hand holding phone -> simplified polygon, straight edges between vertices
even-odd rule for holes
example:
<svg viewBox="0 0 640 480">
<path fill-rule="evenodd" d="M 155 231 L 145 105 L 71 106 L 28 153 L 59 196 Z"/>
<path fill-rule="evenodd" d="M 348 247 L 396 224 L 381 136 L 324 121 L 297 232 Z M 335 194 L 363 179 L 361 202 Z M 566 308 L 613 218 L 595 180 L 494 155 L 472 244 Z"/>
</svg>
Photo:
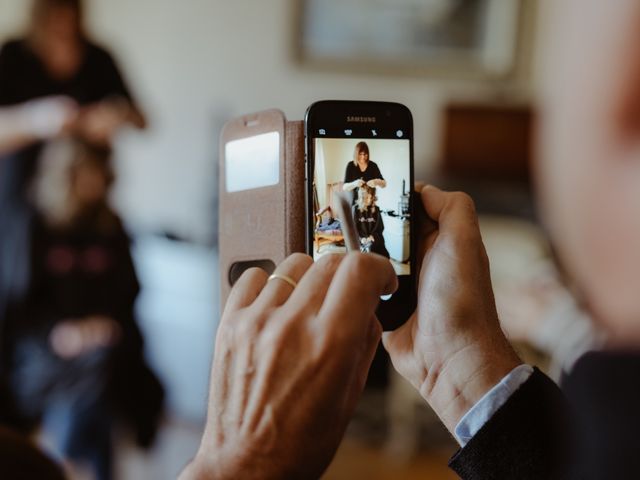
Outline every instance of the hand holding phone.
<svg viewBox="0 0 640 480">
<path fill-rule="evenodd" d="M 386 331 L 396 328 L 409 318 L 416 305 L 413 212 L 413 197 L 405 195 L 405 186 L 414 184 L 412 118 L 408 109 L 401 104 L 381 102 L 323 101 L 314 104 L 308 109 L 305 122 L 307 162 L 306 199 L 307 219 L 307 251 L 316 261 L 329 253 L 345 253 L 350 250 L 363 250 L 381 255 L 389 259 L 398 277 L 400 287 L 392 297 L 381 303 L 376 313 Z"/>
</svg>

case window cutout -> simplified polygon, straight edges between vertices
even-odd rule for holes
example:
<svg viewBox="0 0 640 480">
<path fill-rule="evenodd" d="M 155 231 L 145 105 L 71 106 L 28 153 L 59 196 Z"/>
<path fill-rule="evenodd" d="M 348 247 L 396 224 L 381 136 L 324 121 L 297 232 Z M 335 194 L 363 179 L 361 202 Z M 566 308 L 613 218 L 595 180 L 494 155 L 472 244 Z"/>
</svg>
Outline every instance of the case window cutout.
<svg viewBox="0 0 640 480">
<path fill-rule="evenodd" d="M 227 192 L 235 192 L 276 185 L 279 183 L 280 137 L 279 131 L 267 133 L 231 141 L 225 145 L 225 180 Z"/>
<path fill-rule="evenodd" d="M 270 260 L 266 259 L 256 260 L 240 262 L 237 262 L 232 265 L 229 271 L 229 283 L 232 287 L 243 273 L 250 268 L 256 267 L 265 270 L 268 274 L 272 274 L 275 270 L 276 266 L 274 262 Z"/>
</svg>

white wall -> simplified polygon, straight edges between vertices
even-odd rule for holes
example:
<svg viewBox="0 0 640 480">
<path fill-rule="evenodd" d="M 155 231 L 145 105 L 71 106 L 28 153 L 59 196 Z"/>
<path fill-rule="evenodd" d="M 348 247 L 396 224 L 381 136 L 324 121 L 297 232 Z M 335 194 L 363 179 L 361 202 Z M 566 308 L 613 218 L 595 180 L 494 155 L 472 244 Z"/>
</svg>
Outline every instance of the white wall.
<svg viewBox="0 0 640 480">
<path fill-rule="evenodd" d="M 167 228 L 187 236 L 205 240 L 211 231 L 218 130 L 224 120 L 233 115 L 274 107 L 281 108 L 290 119 L 301 119 L 308 104 L 320 98 L 402 101 L 412 109 L 415 122 L 416 178 L 426 178 L 438 157 L 440 108 L 450 99 L 483 99 L 526 95 L 529 88 L 529 71 L 525 67 L 506 94 L 502 85 L 488 82 L 439 80 L 399 76 L 352 74 L 311 71 L 299 66 L 293 59 L 294 0 L 191 0 L 180 2 L 173 0 L 88 0 L 91 32 L 115 53 L 151 121 L 151 128 L 143 134 L 124 134 L 118 149 L 120 177 L 117 200 L 128 220 L 139 228 Z M 24 0 L 0 0 L 0 40 L 18 29 L 27 4 Z M 534 22 L 528 17 L 525 26 L 530 31 Z M 532 0 L 523 0 L 529 11 L 533 5 Z M 525 54 L 531 49 L 528 42 L 524 47 Z"/>
</svg>

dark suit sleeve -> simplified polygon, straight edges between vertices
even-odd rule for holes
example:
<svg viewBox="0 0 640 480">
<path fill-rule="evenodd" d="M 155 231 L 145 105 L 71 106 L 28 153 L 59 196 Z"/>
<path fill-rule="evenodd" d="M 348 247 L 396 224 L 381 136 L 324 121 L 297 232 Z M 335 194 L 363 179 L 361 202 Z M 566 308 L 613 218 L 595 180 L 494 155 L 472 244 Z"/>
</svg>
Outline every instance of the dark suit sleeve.
<svg viewBox="0 0 640 480">
<path fill-rule="evenodd" d="M 567 460 L 567 415 L 568 410 L 565 398 L 557 385 L 536 368 L 533 374 L 511 397 L 466 445 L 453 456 L 448 465 L 464 480 L 499 479 L 535 480 L 564 478 L 564 464 Z"/>
</svg>

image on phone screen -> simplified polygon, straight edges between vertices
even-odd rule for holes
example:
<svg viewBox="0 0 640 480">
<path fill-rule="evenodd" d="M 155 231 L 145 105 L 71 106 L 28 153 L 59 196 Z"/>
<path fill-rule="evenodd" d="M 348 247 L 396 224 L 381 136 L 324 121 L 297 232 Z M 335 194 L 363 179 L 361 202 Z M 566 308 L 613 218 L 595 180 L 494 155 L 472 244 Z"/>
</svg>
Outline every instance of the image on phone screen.
<svg viewBox="0 0 640 480">
<path fill-rule="evenodd" d="M 312 193 L 314 217 L 313 240 L 313 257 L 315 261 L 326 254 L 346 253 L 343 231 L 344 227 L 336 215 L 334 192 L 347 192 L 361 251 L 379 254 L 389 259 L 398 276 L 411 275 L 411 218 L 409 185 L 411 181 L 410 142 L 401 131 L 392 132 L 395 138 L 375 138 L 378 132 L 373 128 L 368 138 L 328 138 L 321 136 L 313 138 L 314 161 Z"/>
<path fill-rule="evenodd" d="M 414 179 L 413 166 L 413 121 L 409 109 L 399 103 L 368 101 L 340 101 L 329 100 L 313 103 L 306 112 L 305 127 L 307 162 L 306 179 L 307 251 L 316 260 L 331 254 L 346 254 L 350 249 L 380 255 L 388 259 L 398 277 L 398 288 L 393 294 L 382 296 L 375 314 L 385 330 L 392 330 L 404 324 L 414 311 L 417 299 L 415 275 L 414 229 L 412 223 L 414 201 L 411 191 Z"/>
</svg>

